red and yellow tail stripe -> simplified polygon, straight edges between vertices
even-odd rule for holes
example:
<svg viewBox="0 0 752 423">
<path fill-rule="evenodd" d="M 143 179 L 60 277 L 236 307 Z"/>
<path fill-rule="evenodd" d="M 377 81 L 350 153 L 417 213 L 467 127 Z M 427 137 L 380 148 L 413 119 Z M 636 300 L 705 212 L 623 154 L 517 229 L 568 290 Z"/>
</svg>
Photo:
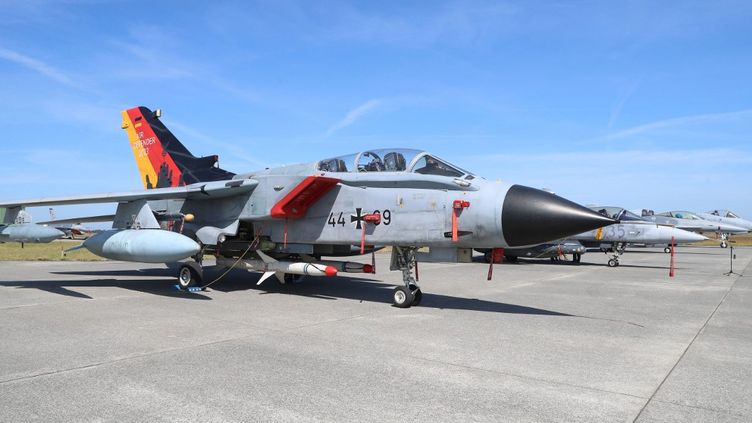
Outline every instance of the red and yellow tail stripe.
<svg viewBox="0 0 752 423">
<path fill-rule="evenodd" d="M 158 187 L 172 187 L 183 185 L 180 170 L 170 155 L 164 149 L 160 140 L 154 132 L 140 108 L 134 108 L 122 112 L 122 128 L 126 130 L 144 187 L 148 189 Z"/>
</svg>

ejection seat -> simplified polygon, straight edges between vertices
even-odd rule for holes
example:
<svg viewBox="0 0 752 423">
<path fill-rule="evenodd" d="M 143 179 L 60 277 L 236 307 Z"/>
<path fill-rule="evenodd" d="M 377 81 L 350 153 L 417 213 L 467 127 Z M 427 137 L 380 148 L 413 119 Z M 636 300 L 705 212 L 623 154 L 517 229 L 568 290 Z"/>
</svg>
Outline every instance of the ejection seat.
<svg viewBox="0 0 752 423">
<path fill-rule="evenodd" d="M 395 152 L 391 152 L 384 155 L 384 160 L 385 170 L 391 172 L 398 172 L 406 170 L 406 161 L 404 157 L 401 153 Z"/>
</svg>

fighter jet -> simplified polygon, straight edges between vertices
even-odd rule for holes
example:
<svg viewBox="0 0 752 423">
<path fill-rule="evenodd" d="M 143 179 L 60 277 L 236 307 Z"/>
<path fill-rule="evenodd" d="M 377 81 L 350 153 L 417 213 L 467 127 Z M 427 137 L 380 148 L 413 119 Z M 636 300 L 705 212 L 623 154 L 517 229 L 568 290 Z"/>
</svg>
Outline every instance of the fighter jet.
<svg viewBox="0 0 752 423">
<path fill-rule="evenodd" d="M 642 210 L 642 218 L 655 223 L 674 226 L 678 228 L 695 232 L 716 232 L 736 234 L 747 232 L 747 229 L 723 222 L 715 222 L 688 211 L 669 211 L 656 214 L 651 210 Z"/>
<path fill-rule="evenodd" d="M 10 210 L 0 209 L 0 239 L 0 243 L 9 242 L 18 242 L 22 244 L 29 243 L 48 243 L 56 239 L 63 237 L 64 233 L 52 227 L 40 225 L 32 223 L 29 215 L 20 209 L 12 209 Z"/>
<path fill-rule="evenodd" d="M 340 261 L 323 261 L 321 256 L 348 256 L 356 245 L 356 253 L 366 253 L 372 245 L 392 246 L 391 270 L 401 270 L 404 284 L 393 289 L 393 305 L 406 308 L 420 303 L 422 294 L 413 274 L 417 261 L 434 262 L 470 261 L 472 248 L 506 248 L 536 245 L 614 223 L 612 219 L 556 195 L 529 187 L 484 179 L 426 151 L 407 149 L 377 149 L 305 163 L 236 174 L 217 167 L 218 156 L 196 157 L 185 148 L 160 120 L 161 112 L 139 107 L 121 112 L 145 190 L 4 202 L 0 207 L 18 207 L 100 203 L 118 203 L 112 229 L 88 238 L 81 246 L 104 258 L 156 263 L 193 258 L 179 267 L 178 280 L 180 287 L 203 286 L 203 255 L 215 254 L 218 265 L 263 272 L 259 283 L 274 275 L 281 283 L 296 275 L 332 276 L 342 272 L 373 272 L 371 265 Z"/>
<path fill-rule="evenodd" d="M 571 263 L 580 263 L 582 255 L 586 252 L 586 249 L 579 241 L 565 240 L 560 242 L 547 243 L 527 248 L 513 248 L 504 250 L 504 259 L 509 262 L 517 262 L 519 258 L 542 259 L 549 259 L 553 261 L 560 261 L 571 255 Z M 492 252 L 485 252 L 485 258 L 488 263 L 492 258 Z"/>
<path fill-rule="evenodd" d="M 611 225 L 593 230 L 570 237 L 581 242 L 585 246 L 591 248 L 597 248 L 606 253 L 613 253 L 607 263 L 609 267 L 619 266 L 619 260 L 628 244 L 658 244 L 667 245 L 672 242 L 679 244 L 696 242 L 708 239 L 707 237 L 671 226 L 665 226 L 646 221 L 639 216 L 621 207 L 591 207 L 591 209 L 605 216 L 618 220 L 620 223 Z"/>
<path fill-rule="evenodd" d="M 705 219 L 715 222 L 719 224 L 730 225 L 741 228 L 746 229 L 747 232 L 752 232 L 752 221 L 740 217 L 736 214 L 728 210 L 715 210 L 705 213 L 698 213 L 699 216 Z M 720 246 L 723 248 L 727 248 L 728 244 L 727 242 L 729 237 L 730 232 L 725 232 L 721 231 L 721 242 Z"/>
<path fill-rule="evenodd" d="M 695 213 L 687 211 L 669 211 L 657 214 L 650 210 L 643 209 L 642 214 L 643 219 L 663 225 L 670 225 L 682 229 L 694 232 L 715 232 L 721 234 L 721 245 L 724 249 L 729 235 L 734 234 L 746 233 L 749 229 L 744 228 L 720 221 L 712 221 L 704 218 Z"/>
</svg>

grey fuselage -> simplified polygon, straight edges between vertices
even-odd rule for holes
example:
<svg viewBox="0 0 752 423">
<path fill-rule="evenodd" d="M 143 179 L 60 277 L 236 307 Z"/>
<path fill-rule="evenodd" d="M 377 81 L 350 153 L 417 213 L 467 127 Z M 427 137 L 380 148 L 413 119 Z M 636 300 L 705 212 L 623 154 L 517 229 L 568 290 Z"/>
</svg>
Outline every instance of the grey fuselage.
<svg viewBox="0 0 752 423">
<path fill-rule="evenodd" d="M 220 239 L 236 237 L 244 228 L 279 245 L 287 245 L 287 250 L 294 251 L 298 246 L 319 245 L 334 245 L 347 246 L 360 244 L 365 227 L 365 243 L 369 245 L 390 245 L 468 248 L 520 247 L 561 238 L 572 234 L 573 228 L 546 219 L 547 207 L 542 207 L 540 221 L 536 221 L 535 210 L 525 217 L 531 228 L 516 228 L 517 232 L 534 232 L 542 228 L 548 231 L 533 242 L 526 236 L 523 241 L 510 240 L 505 234 L 502 216 L 504 206 L 511 188 L 520 186 L 498 181 L 490 181 L 470 175 L 459 177 L 432 175 L 404 171 L 394 172 L 327 172 L 317 170 L 318 161 L 236 175 L 233 180 L 254 180 L 257 184 L 250 193 L 209 200 L 171 200 L 150 202 L 152 209 L 170 214 L 192 214 L 195 220 L 185 223 L 184 233 L 194 233 L 203 245 L 216 245 Z M 281 218 L 272 216 L 272 209 L 309 177 L 336 178 L 337 184 L 308 208 L 300 218 Z M 588 220 L 589 227 L 613 222 L 553 194 L 540 192 L 546 199 L 563 207 L 553 207 L 556 214 L 569 207 L 577 207 L 578 218 Z M 458 241 L 452 241 L 452 223 L 453 205 L 457 200 L 468 205 L 457 212 Z M 380 214 L 380 223 L 364 223 L 364 215 Z M 512 209 L 519 201 L 512 201 L 505 209 Z M 305 249 L 296 252 L 311 253 Z M 507 234 L 514 228 L 507 228 Z"/>
<path fill-rule="evenodd" d="M 587 246 L 596 246 L 599 244 L 634 243 L 657 244 L 670 244 L 673 237 L 674 243 L 689 243 L 701 241 L 706 239 L 704 236 L 670 226 L 663 226 L 648 222 L 635 222 L 633 223 L 621 223 L 608 226 L 576 235 L 570 238 L 580 241 Z"/>
<path fill-rule="evenodd" d="M 748 232 L 752 232 L 752 221 L 738 217 L 729 217 L 725 215 L 723 216 L 717 211 L 711 213 L 698 213 L 699 216 L 707 220 L 714 222 L 718 224 L 729 225 L 740 228 L 744 229 Z"/>
</svg>

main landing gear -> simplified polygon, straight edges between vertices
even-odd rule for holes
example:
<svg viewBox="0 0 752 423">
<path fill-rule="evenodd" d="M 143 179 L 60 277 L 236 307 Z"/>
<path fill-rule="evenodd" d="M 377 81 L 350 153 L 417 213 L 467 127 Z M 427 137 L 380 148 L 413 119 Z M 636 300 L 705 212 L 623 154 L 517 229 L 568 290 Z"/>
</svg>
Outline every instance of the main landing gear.
<svg viewBox="0 0 752 423">
<path fill-rule="evenodd" d="M 422 293 L 413 276 L 412 272 L 416 265 L 415 252 L 417 248 L 411 247 L 399 247 L 395 246 L 392 253 L 392 262 L 391 267 L 395 270 L 400 270 L 402 273 L 404 286 L 395 287 L 393 291 L 393 305 L 400 308 L 407 308 L 419 305 L 422 299 Z"/>
<path fill-rule="evenodd" d="M 186 290 L 195 289 L 201 286 L 203 282 L 203 269 L 202 265 L 203 257 L 203 250 L 202 250 L 192 257 L 194 261 L 189 261 L 182 263 L 179 269 L 177 278 L 178 286 L 181 289 Z"/>
<path fill-rule="evenodd" d="M 203 270 L 201 264 L 195 261 L 190 261 L 182 264 L 179 270 L 177 279 L 179 287 L 184 290 L 187 290 L 198 287 L 203 283 Z"/>
<path fill-rule="evenodd" d="M 609 251 L 612 252 L 612 258 L 608 260 L 608 267 L 618 267 L 620 263 L 619 264 L 619 260 L 620 256 L 624 253 L 625 247 L 624 243 L 618 243 Z"/>
</svg>

